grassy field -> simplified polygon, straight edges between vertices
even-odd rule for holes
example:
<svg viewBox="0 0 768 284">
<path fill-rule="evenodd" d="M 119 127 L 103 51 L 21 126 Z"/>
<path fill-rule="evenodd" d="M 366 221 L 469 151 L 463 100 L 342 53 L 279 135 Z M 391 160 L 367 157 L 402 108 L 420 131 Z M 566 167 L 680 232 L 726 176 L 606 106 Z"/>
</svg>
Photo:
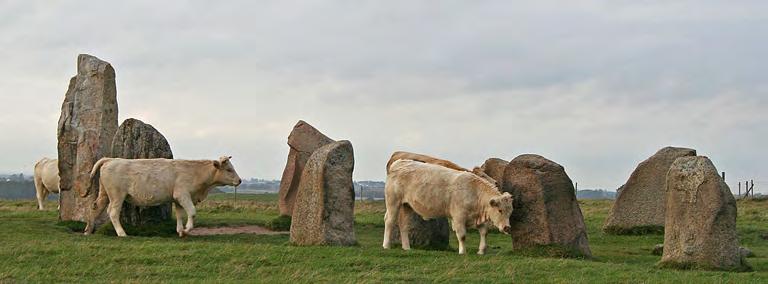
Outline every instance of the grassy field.
<svg viewBox="0 0 768 284">
<path fill-rule="evenodd" d="M 254 235 L 196 236 L 183 239 L 173 236 L 173 229 L 163 237 L 130 237 L 123 239 L 107 235 L 82 236 L 57 222 L 54 203 L 49 203 L 46 211 L 36 211 L 34 200 L 24 201 L 0 201 L 0 282 L 277 282 L 433 282 L 550 282 L 561 283 L 644 282 L 699 283 L 768 283 L 768 241 L 760 239 L 759 234 L 768 232 L 768 202 L 739 201 L 738 228 L 742 245 L 751 249 L 758 257 L 748 258 L 755 272 L 737 273 L 705 271 L 683 271 L 658 269 L 653 266 L 661 258 L 650 254 L 653 246 L 663 241 L 663 235 L 637 236 L 613 236 L 603 234 L 600 230 L 612 201 L 581 201 L 581 207 L 586 219 L 591 249 L 595 259 L 585 260 L 526 256 L 513 252 L 510 238 L 497 232 L 489 235 L 489 253 L 483 256 L 476 255 L 478 239 L 477 231 L 468 236 L 468 255 L 457 255 L 455 236 L 451 240 L 452 251 L 403 251 L 399 249 L 384 250 L 380 247 L 383 228 L 383 204 L 379 202 L 361 202 L 356 204 L 356 231 L 359 247 L 297 247 L 289 244 L 287 235 L 260 236 Z M 198 226 L 231 226 L 249 224 L 263 225 L 278 216 L 275 195 L 239 195 L 236 203 L 232 195 L 218 194 L 201 204 L 197 221 Z"/>
</svg>

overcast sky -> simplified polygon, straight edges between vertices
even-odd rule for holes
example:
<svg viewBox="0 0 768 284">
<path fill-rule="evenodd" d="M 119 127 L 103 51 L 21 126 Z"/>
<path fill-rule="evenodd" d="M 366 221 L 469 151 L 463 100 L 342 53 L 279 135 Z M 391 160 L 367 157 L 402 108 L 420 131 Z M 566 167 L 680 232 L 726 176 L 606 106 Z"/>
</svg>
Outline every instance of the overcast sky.
<svg viewBox="0 0 768 284">
<path fill-rule="evenodd" d="M 493 156 L 508 160 L 524 153 L 537 153 L 561 164 L 580 188 L 615 189 L 625 182 L 635 165 L 666 145 L 693 147 L 713 160 L 719 170 L 728 172 L 729 184 L 735 192 L 737 180 L 755 179 L 758 190 L 768 193 L 768 155 L 765 150 L 768 133 L 768 83 L 765 66 L 768 47 L 768 1 L 230 1 L 118 1 L 0 1 L 0 172 L 32 172 L 33 162 L 43 156 L 56 157 L 56 127 L 68 81 L 76 72 L 76 56 L 86 52 L 111 63 L 116 70 L 120 121 L 132 116 L 153 125 L 167 137 L 177 158 L 196 159 L 232 155 L 236 168 L 242 177 L 279 178 L 286 162 L 288 133 L 299 119 L 305 120 L 335 140 L 350 139 L 355 150 L 355 180 L 384 180 L 386 160 L 393 151 L 402 150 L 430 154 L 470 168 Z"/>
</svg>

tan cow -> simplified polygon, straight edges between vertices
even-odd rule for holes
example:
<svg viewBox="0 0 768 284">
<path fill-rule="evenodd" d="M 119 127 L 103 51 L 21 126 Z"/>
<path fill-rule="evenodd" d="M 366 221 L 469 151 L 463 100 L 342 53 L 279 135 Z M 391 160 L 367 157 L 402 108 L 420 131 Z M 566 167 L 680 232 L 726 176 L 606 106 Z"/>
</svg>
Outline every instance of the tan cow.
<svg viewBox="0 0 768 284">
<path fill-rule="evenodd" d="M 465 253 L 465 236 L 467 227 L 478 228 L 480 235 L 480 244 L 478 254 L 484 254 L 486 247 L 486 236 L 489 225 L 494 225 L 501 231 L 508 234 L 511 228 L 509 219 L 513 209 L 513 199 L 509 193 L 501 193 L 495 185 L 471 173 L 449 169 L 441 166 L 410 160 L 397 160 L 391 164 L 390 171 L 387 176 L 385 188 L 385 201 L 386 205 L 384 238 L 383 245 L 386 249 L 390 248 L 390 237 L 400 210 L 407 203 L 414 211 L 425 219 L 444 217 L 451 217 L 452 227 L 458 239 L 460 255 Z M 400 228 L 401 243 L 404 250 L 409 250 L 408 228 L 404 228 L 402 224 L 398 224 Z"/>
<path fill-rule="evenodd" d="M 43 158 L 37 162 L 34 167 L 34 181 L 36 192 L 36 196 L 38 203 L 38 210 L 44 210 L 44 206 L 43 203 L 49 193 L 53 193 L 57 194 L 60 192 L 59 181 L 58 160 L 56 159 Z"/>
<path fill-rule="evenodd" d="M 99 193 L 85 231 L 86 235 L 92 233 L 95 220 L 109 203 L 108 214 L 118 236 L 124 237 L 126 234 L 120 222 L 120 214 L 124 200 L 138 206 L 154 206 L 173 202 L 177 223 L 177 231 L 180 237 L 187 235 L 194 227 L 194 218 L 196 214 L 195 205 L 205 199 L 212 188 L 216 186 L 227 185 L 237 186 L 242 182 L 230 161 L 231 157 L 222 156 L 219 160 L 185 160 L 163 159 L 136 159 L 102 158 L 94 166 L 91 173 L 93 183 L 98 177 L 99 187 Z M 183 212 L 187 215 L 186 227 L 183 226 Z"/>
<path fill-rule="evenodd" d="M 492 183 L 498 187 L 501 185 L 494 179 L 488 175 L 478 167 L 476 167 L 471 171 L 456 164 L 450 161 L 433 157 L 427 155 L 408 152 L 402 151 L 395 151 L 391 156 L 387 164 L 387 171 L 389 174 L 390 167 L 393 162 L 402 159 L 411 160 L 426 163 L 438 165 L 452 169 L 460 171 L 471 172 L 487 180 Z"/>
</svg>

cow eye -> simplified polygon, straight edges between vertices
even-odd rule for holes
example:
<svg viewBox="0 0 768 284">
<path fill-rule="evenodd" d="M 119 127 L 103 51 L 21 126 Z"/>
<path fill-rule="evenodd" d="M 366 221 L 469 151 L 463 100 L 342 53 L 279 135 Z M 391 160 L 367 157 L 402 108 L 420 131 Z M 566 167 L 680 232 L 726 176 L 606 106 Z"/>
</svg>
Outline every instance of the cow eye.
<svg viewBox="0 0 768 284">
<path fill-rule="evenodd" d="M 499 211 L 498 209 L 499 213 L 502 213 L 502 210 L 500 208 Z"/>
</svg>

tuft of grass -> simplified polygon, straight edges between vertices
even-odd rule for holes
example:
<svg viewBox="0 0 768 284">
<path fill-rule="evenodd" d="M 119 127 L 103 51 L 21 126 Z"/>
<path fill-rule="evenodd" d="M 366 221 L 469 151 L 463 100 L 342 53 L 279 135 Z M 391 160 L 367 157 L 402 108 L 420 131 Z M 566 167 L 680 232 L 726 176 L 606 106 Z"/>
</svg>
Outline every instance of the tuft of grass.
<svg viewBox="0 0 768 284">
<path fill-rule="evenodd" d="M 656 264 L 656 267 L 663 269 L 686 270 L 701 270 L 716 271 L 739 272 L 753 272 L 753 267 L 747 263 L 743 258 L 740 266 L 724 269 L 707 265 L 703 265 L 698 263 L 690 262 L 665 261 L 661 261 Z"/>
<path fill-rule="evenodd" d="M 175 221 L 167 220 L 161 223 L 151 224 L 147 224 L 140 226 L 134 226 L 127 224 L 122 224 L 125 231 L 128 236 L 147 237 L 178 237 L 176 230 L 176 225 Z M 94 234 L 109 236 L 117 236 L 114 227 L 110 221 L 98 227 L 94 232 Z"/>
<path fill-rule="evenodd" d="M 664 226 L 648 225 L 646 226 L 639 226 L 635 227 L 627 228 L 616 226 L 607 226 L 603 228 L 603 231 L 608 234 L 619 235 L 646 235 L 650 234 L 663 235 L 664 233 Z"/>
<path fill-rule="evenodd" d="M 292 220 L 291 216 L 283 215 L 281 215 L 271 220 L 267 223 L 264 225 L 269 229 L 270 229 L 274 231 L 289 231 L 291 226 L 291 220 Z"/>
<path fill-rule="evenodd" d="M 553 244 L 547 245 L 542 245 L 530 247 L 515 249 L 507 254 L 514 255 L 518 255 L 528 257 L 562 258 L 581 259 L 591 259 L 591 257 L 583 254 L 579 251 L 572 248 L 566 247 L 561 245 Z"/>
</svg>

